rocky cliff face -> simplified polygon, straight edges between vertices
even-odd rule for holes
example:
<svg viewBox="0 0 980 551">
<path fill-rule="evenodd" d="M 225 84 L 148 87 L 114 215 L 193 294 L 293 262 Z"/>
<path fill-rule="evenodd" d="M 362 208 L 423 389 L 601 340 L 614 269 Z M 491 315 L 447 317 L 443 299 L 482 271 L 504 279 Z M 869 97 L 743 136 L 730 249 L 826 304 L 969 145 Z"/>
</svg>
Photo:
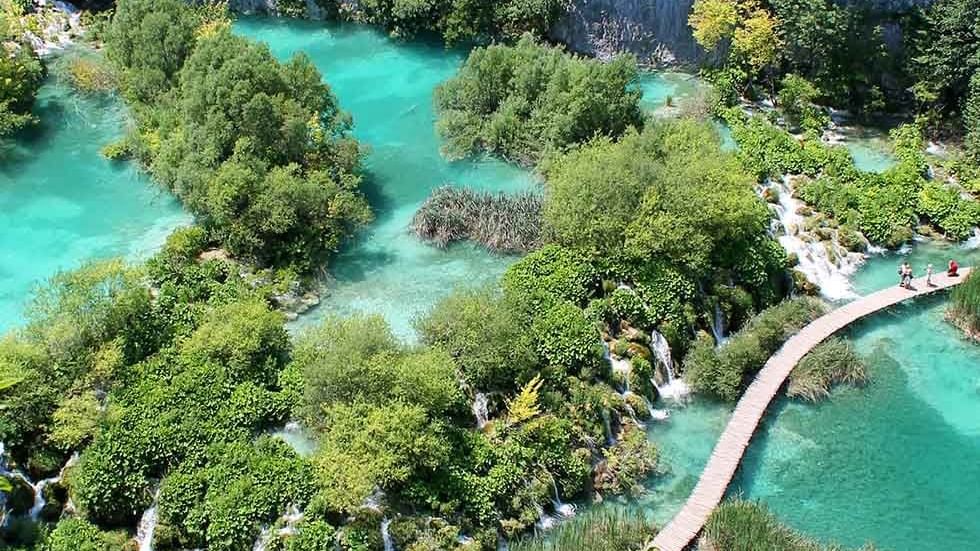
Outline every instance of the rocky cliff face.
<svg viewBox="0 0 980 551">
<path fill-rule="evenodd" d="M 714 61 L 717 54 L 710 54 L 696 44 L 687 22 L 694 0 L 570 0 L 569 10 L 552 29 L 551 38 L 566 44 L 575 51 L 605 59 L 617 53 L 628 52 L 635 54 L 643 65 L 694 65 Z M 842 4 L 886 14 L 892 14 L 932 4 L 935 0 L 837 0 Z"/>
<path fill-rule="evenodd" d="M 228 6 L 230 10 L 236 13 L 249 14 L 257 14 L 282 15 L 278 6 L 279 0 L 229 0 Z M 315 0 L 295 0 L 290 4 L 305 4 L 306 8 L 305 17 L 317 20 L 326 18 L 324 11 Z"/>
<path fill-rule="evenodd" d="M 694 0 L 571 0 L 569 10 L 552 29 L 551 38 L 566 44 L 571 50 L 605 59 L 619 52 L 633 52 L 643 65 L 695 65 L 705 60 L 708 54 L 694 42 L 687 20 Z"/>
</svg>

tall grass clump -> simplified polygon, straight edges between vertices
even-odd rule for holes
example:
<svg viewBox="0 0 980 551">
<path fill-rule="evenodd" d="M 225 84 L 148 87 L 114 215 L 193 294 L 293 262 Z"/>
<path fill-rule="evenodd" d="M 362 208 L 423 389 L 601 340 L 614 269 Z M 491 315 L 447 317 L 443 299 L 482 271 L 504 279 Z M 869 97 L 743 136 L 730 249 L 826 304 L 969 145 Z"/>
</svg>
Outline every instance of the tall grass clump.
<svg viewBox="0 0 980 551">
<path fill-rule="evenodd" d="M 716 347 L 714 340 L 709 337 L 700 338 L 684 359 L 685 378 L 694 390 L 728 401 L 734 401 L 738 399 L 750 379 L 763 367 L 765 363 L 786 341 L 803 327 L 826 312 L 826 307 L 821 301 L 808 297 L 785 301 L 762 311 L 754 317 L 737 333 L 721 346 Z"/>
<path fill-rule="evenodd" d="M 523 539 L 511 544 L 509 548 L 513 551 L 641 551 L 652 548 L 648 544 L 657 533 L 655 526 L 638 511 L 630 511 L 620 508 L 604 508 L 579 515 L 572 520 L 560 524 L 553 530 L 543 536 Z"/>
<path fill-rule="evenodd" d="M 444 186 L 435 190 L 417 211 L 412 222 L 412 227 L 418 237 L 442 248 L 455 241 L 468 240 L 480 243 L 494 253 L 525 253 L 537 248 L 541 240 L 541 196 L 528 192 L 512 195 L 494 194 L 449 186 Z"/>
<path fill-rule="evenodd" d="M 869 375 L 864 361 L 857 353 L 851 343 L 842 338 L 832 338 L 817 346 L 803 358 L 790 374 L 787 395 L 813 402 L 821 400 L 829 396 L 832 387 L 839 384 L 848 384 L 862 387 L 867 381 Z"/>
<path fill-rule="evenodd" d="M 781 524 L 778 520 L 763 504 L 738 499 L 724 502 L 712 513 L 706 524 L 703 539 L 698 547 L 704 551 L 846 551 L 837 545 L 824 546 Z M 873 544 L 862 547 L 862 551 L 874 551 Z"/>
<path fill-rule="evenodd" d="M 952 290 L 950 304 L 947 314 L 948 319 L 976 339 L 980 339 L 980 276 L 971 273 L 964 282 Z"/>
</svg>

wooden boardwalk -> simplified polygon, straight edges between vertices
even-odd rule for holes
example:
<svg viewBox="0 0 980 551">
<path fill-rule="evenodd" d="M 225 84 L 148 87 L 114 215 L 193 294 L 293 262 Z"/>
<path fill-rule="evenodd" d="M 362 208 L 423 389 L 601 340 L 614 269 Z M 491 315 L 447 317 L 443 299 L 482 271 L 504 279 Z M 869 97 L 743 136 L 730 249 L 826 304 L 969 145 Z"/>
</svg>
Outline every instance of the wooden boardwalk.
<svg viewBox="0 0 980 551">
<path fill-rule="evenodd" d="M 944 273 L 933 275 L 933 286 L 927 286 L 924 278 L 915 279 L 911 289 L 904 289 L 896 285 L 851 302 L 815 320 L 786 342 L 778 352 L 770 358 L 741 397 L 696 486 L 681 510 L 654 539 L 654 546 L 661 551 L 682 551 L 695 540 L 715 507 L 721 502 L 755 430 L 761 421 L 769 404 L 782 387 L 793 368 L 812 348 L 846 326 L 864 317 L 909 299 L 933 293 L 957 285 L 968 275 L 969 269 L 962 268 L 959 277 L 951 278 Z"/>
</svg>

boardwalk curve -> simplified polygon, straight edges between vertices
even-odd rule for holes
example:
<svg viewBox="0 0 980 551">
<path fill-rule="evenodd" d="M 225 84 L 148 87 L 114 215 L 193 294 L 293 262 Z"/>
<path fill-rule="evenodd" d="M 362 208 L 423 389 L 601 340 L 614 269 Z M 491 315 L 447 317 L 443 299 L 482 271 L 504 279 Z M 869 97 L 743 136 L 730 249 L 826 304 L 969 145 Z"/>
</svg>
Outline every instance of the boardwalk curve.
<svg viewBox="0 0 980 551">
<path fill-rule="evenodd" d="M 936 292 L 956 285 L 968 276 L 969 269 L 961 269 L 959 277 L 949 277 L 944 273 L 933 276 L 933 286 L 927 286 L 924 278 L 914 279 L 911 290 L 896 286 L 879 291 L 851 302 L 815 320 L 792 337 L 769 359 L 743 394 L 736 406 L 727 426 L 719 439 L 697 484 L 682 509 L 654 538 L 654 546 L 661 551 L 681 551 L 693 542 L 702 529 L 711 513 L 723 498 L 755 430 L 760 423 L 769 404 L 778 392 L 794 367 L 812 348 L 846 326 L 869 315 L 904 301 Z"/>
</svg>

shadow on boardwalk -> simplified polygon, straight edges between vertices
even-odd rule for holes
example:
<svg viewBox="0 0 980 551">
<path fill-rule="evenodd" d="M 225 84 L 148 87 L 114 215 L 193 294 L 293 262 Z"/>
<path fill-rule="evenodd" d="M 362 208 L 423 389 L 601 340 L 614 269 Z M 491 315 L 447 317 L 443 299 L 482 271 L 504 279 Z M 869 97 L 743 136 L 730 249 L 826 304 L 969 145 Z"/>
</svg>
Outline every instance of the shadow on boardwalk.
<svg viewBox="0 0 980 551">
<path fill-rule="evenodd" d="M 876 292 L 847 304 L 815 320 L 787 341 L 778 352 L 769 359 L 746 390 L 737 404 L 729 422 L 716 445 L 698 482 L 682 509 L 654 539 L 654 546 L 661 551 L 681 551 L 694 541 L 713 510 L 721 501 L 738 467 L 744 453 L 769 404 L 778 392 L 796 364 L 815 346 L 853 322 L 906 300 L 930 294 L 956 285 L 966 278 L 970 269 L 960 269 L 959 277 L 950 277 L 945 274 L 934 275 L 932 285 L 927 285 L 924 277 L 914 280 L 910 289 L 896 286 Z"/>
</svg>

